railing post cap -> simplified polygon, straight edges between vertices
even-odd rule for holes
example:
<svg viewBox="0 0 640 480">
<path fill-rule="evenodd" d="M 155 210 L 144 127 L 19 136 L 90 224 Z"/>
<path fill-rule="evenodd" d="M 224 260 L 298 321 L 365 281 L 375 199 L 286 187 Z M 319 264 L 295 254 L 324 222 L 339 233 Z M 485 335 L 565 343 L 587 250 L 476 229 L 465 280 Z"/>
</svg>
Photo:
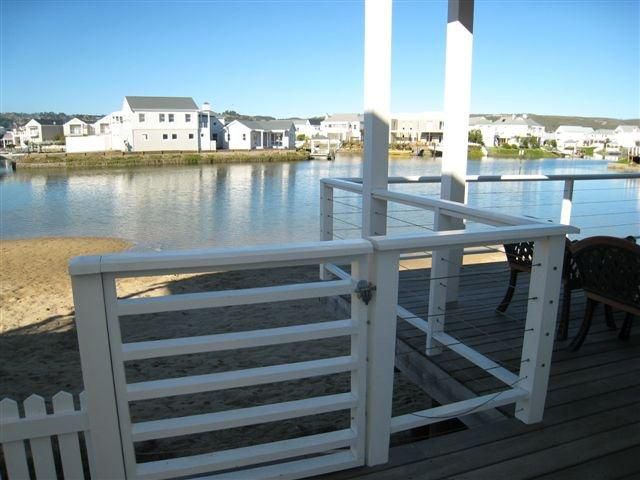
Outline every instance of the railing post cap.
<svg viewBox="0 0 640 480">
<path fill-rule="evenodd" d="M 94 256 L 83 256 L 75 257 L 70 260 L 68 269 L 71 276 L 81 275 L 96 274 L 101 272 L 101 260 L 102 256 L 96 255 Z"/>
</svg>

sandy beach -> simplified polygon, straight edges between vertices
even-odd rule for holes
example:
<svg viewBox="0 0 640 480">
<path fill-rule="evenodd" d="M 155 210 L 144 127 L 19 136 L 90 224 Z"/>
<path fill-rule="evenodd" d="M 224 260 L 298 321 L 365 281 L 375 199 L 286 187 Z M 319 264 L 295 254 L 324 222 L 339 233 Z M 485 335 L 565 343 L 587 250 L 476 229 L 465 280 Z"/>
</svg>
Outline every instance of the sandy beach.
<svg viewBox="0 0 640 480">
<path fill-rule="evenodd" d="M 48 399 L 61 389 L 77 394 L 83 389 L 67 263 L 73 256 L 123 251 L 131 245 L 119 239 L 90 238 L 41 238 L 0 242 L 1 258 L 0 385 L 0 398 L 8 397 L 21 401 L 34 392 Z M 258 329 L 342 319 L 346 314 L 336 311 L 317 299 L 124 317 L 120 321 L 124 342 Z M 347 337 L 278 346 L 127 362 L 126 373 L 128 382 L 218 372 L 345 355 L 350 351 Z M 131 414 L 134 421 L 198 414 L 343 392 L 349 389 L 349 374 L 343 374 L 265 385 L 131 403 Z M 348 425 L 349 412 L 339 412 L 207 434 L 136 444 L 141 461 L 210 451 L 213 445 L 216 450 L 328 431 Z M 293 268 L 123 279 L 118 282 L 119 297 L 152 296 L 212 290 L 220 290 L 317 281 L 317 265 Z M 423 391 L 396 373 L 395 414 L 426 408 L 431 401 Z"/>
</svg>

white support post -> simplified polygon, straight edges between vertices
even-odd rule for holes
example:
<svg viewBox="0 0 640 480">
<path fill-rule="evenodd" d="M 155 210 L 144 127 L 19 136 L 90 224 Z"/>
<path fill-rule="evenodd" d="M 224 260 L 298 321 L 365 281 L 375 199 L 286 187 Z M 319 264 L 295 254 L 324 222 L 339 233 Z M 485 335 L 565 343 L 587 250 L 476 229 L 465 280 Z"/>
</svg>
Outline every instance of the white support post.
<svg viewBox="0 0 640 480">
<path fill-rule="evenodd" d="M 564 188 L 560 221 L 561 224 L 570 225 L 572 206 L 572 201 L 574 185 L 574 179 L 568 179 L 564 181 Z"/>
<path fill-rule="evenodd" d="M 529 295 L 522 353 L 522 360 L 518 384 L 513 386 L 529 391 L 529 397 L 516 403 L 516 417 L 525 423 L 535 423 L 541 421 L 543 417 L 553 350 L 554 336 L 564 256 L 565 237 L 561 235 L 536 240 L 529 290 Z"/>
<path fill-rule="evenodd" d="M 447 291 L 448 283 L 451 279 L 447 277 L 449 273 L 449 266 L 444 259 L 448 250 L 436 250 L 432 252 L 432 266 L 430 276 L 430 284 L 428 308 L 428 317 L 426 341 L 426 355 L 431 356 L 442 353 L 442 346 L 433 338 L 435 334 L 444 332 Z"/>
<path fill-rule="evenodd" d="M 391 65 L 392 0 L 365 0 L 364 74 L 364 155 L 363 178 L 363 208 L 362 237 L 386 234 L 386 221 L 387 201 L 373 198 L 372 191 L 378 189 L 388 189 L 388 163 Z"/>
<path fill-rule="evenodd" d="M 92 477 L 98 479 L 126 478 L 121 440 L 118 423 L 118 415 L 109 343 L 108 329 L 101 273 L 79 275 L 72 275 L 72 285 L 75 310 L 75 317 L 79 346 L 83 379 L 87 402 L 87 412 L 89 424 L 89 440 L 94 457 L 91 462 L 92 466 Z"/>
<path fill-rule="evenodd" d="M 351 355 L 356 357 L 357 366 L 351 373 L 351 391 L 357 398 L 357 405 L 351 409 L 351 428 L 357 435 L 352 450 L 357 461 L 362 466 L 366 460 L 366 415 L 367 357 L 368 307 L 354 292 L 351 296 L 351 318 L 356 325 L 356 333 L 351 336 Z M 361 280 L 368 280 L 368 260 L 367 256 L 362 256 L 351 263 L 351 277 L 355 284 Z"/>
<path fill-rule="evenodd" d="M 366 437 L 367 465 L 371 466 L 386 463 L 388 459 L 389 451 L 395 357 L 396 328 L 397 318 L 399 254 L 394 252 L 375 252 L 371 274 L 376 290 L 369 305 L 368 365 L 367 372 L 367 414 Z"/>
<path fill-rule="evenodd" d="M 448 21 L 446 39 L 444 110 L 443 152 L 442 165 L 441 199 L 465 203 L 467 159 L 468 155 L 468 129 L 470 109 L 473 34 L 474 0 L 448 0 Z M 460 248 L 442 253 L 448 264 L 449 275 L 454 277 L 448 281 L 447 302 L 457 301 L 459 282 L 457 276 L 462 262 L 463 252 Z M 435 219 L 435 230 L 458 230 L 464 228 L 463 220 L 439 214 Z"/>
<path fill-rule="evenodd" d="M 333 219 L 333 187 L 321 181 L 320 190 L 320 241 L 328 241 L 333 240 L 333 228 L 334 224 Z M 331 278 L 325 268 L 325 264 L 320 264 L 320 280 L 327 280 Z"/>
</svg>

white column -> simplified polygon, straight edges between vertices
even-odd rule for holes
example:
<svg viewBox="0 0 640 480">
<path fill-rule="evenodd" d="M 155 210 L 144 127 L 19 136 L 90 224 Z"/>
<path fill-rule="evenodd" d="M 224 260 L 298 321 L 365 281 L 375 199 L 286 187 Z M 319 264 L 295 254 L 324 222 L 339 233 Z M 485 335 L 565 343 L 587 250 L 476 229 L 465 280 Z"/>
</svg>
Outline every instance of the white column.
<svg viewBox="0 0 640 480">
<path fill-rule="evenodd" d="M 94 457 L 91 462 L 93 466 L 92 478 L 103 479 L 126 478 L 118 419 L 117 404 L 111 359 L 102 277 L 99 273 L 80 275 L 72 274 L 72 286 L 75 311 L 75 320 L 77 331 L 83 378 L 87 401 L 87 411 L 89 422 L 89 439 Z"/>
<path fill-rule="evenodd" d="M 394 376 L 396 332 L 396 317 L 398 297 L 398 273 L 399 255 L 395 252 L 374 252 L 374 260 L 370 276 L 377 289 L 369 305 L 368 361 L 367 370 L 367 413 L 366 436 L 367 465 L 371 466 L 386 463 L 389 455 L 390 429 Z"/>
<path fill-rule="evenodd" d="M 388 173 L 389 120 L 390 108 L 391 64 L 392 0 L 365 0 L 364 75 L 364 155 L 363 178 L 363 208 L 362 231 L 363 237 L 386 234 L 386 201 L 372 198 L 371 192 L 376 189 L 387 189 Z"/>
<path fill-rule="evenodd" d="M 517 402 L 515 416 L 526 424 L 540 422 L 543 416 L 553 351 L 553 346 L 564 256 L 565 236 L 561 235 L 536 240 L 529 290 L 529 297 L 523 343 L 522 358 L 518 384 L 513 386 L 529 391 L 529 398 Z"/>
<path fill-rule="evenodd" d="M 467 173 L 468 125 L 470 110 L 474 0 L 449 0 L 448 9 L 448 20 L 446 41 L 444 116 L 441 198 L 464 203 L 466 190 L 465 179 Z M 447 302 L 456 301 L 458 296 L 458 274 L 462 260 L 462 250 L 443 251 L 444 260 L 449 266 L 449 275 L 454 276 L 447 281 Z M 440 215 L 435 220 L 435 230 L 464 229 L 462 220 Z"/>
<path fill-rule="evenodd" d="M 567 225 L 570 225 L 572 206 L 572 201 L 574 186 L 574 179 L 569 179 L 564 181 L 564 187 L 562 204 L 561 213 L 560 223 Z"/>
</svg>

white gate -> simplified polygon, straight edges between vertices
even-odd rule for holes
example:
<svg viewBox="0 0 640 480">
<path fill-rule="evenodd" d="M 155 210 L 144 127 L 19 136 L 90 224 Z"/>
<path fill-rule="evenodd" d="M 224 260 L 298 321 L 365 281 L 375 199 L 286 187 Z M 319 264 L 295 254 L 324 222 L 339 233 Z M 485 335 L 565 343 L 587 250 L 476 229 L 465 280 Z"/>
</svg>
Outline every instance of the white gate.
<svg viewBox="0 0 640 480">
<path fill-rule="evenodd" d="M 76 259 L 71 266 L 77 326 L 88 406 L 89 430 L 95 456 L 95 471 L 97 478 L 161 479 L 221 472 L 220 478 L 298 478 L 363 465 L 365 452 L 366 307 L 354 292 L 354 286 L 364 272 L 371 244 L 363 239 L 344 242 L 324 242 L 261 248 L 225 249 L 173 254 L 126 254 Z M 129 343 L 123 343 L 120 328 L 125 316 L 335 296 L 351 294 L 351 315 L 348 319 L 259 330 Z M 125 379 L 125 361 L 274 345 L 340 336 L 351 336 L 350 355 L 280 365 L 131 383 Z M 130 402 L 351 372 L 350 392 L 219 412 L 133 423 L 131 419 Z M 351 266 L 352 278 L 302 284 L 124 299 L 117 297 L 116 278 L 166 274 L 240 270 L 347 261 Z M 136 442 L 209 432 L 335 411 L 350 410 L 350 427 L 345 429 L 245 447 L 165 460 L 140 462 L 133 447 Z"/>
</svg>

